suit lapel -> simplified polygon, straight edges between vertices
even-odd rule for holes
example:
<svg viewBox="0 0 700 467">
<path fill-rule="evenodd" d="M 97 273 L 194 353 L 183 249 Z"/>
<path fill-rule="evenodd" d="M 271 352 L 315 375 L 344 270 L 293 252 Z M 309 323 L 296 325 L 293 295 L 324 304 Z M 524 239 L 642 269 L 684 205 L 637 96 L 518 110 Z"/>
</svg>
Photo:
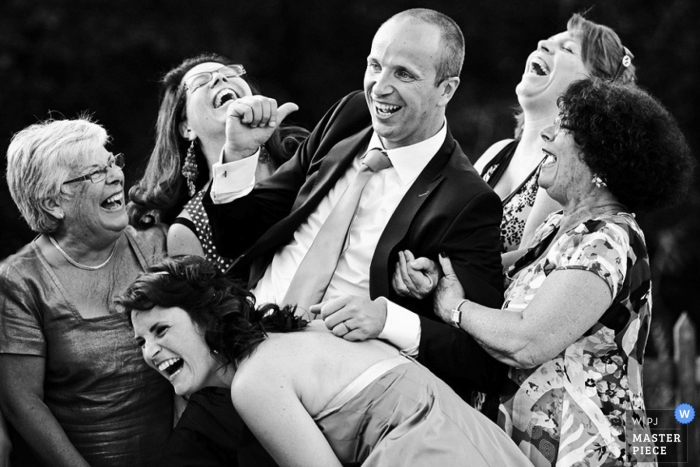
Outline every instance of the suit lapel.
<svg viewBox="0 0 700 467">
<path fill-rule="evenodd" d="M 290 216 L 295 216 L 299 213 L 304 215 L 304 220 L 311 213 L 346 171 L 354 159 L 368 143 L 371 132 L 371 127 L 367 127 L 358 133 L 337 143 L 320 161 L 320 165 L 317 171 L 310 174 L 299 193 L 292 208 Z M 310 172 L 314 170 L 312 165 Z"/>
<path fill-rule="evenodd" d="M 312 162 L 307 179 L 300 190 L 289 215 L 267 230 L 246 253 L 238 258 L 234 264 L 241 262 L 247 262 L 245 258 L 267 258 L 261 261 L 256 261 L 251 269 L 250 283 L 254 284 L 259 280 L 268 264 L 271 252 L 284 245 L 290 238 L 301 224 L 311 215 L 321 201 L 345 172 L 359 152 L 367 145 L 371 134 L 371 127 L 367 127 L 354 135 L 341 141 L 331 148 L 329 152 L 317 162 Z M 313 169 L 318 163 L 318 170 Z"/>
<path fill-rule="evenodd" d="M 443 173 L 455 147 L 455 142 L 448 129 L 448 134 L 444 143 L 415 181 L 404 196 L 391 217 L 378 242 L 370 267 L 370 297 L 373 299 L 380 296 L 389 297 L 390 292 L 389 269 L 389 258 L 393 250 L 405 236 L 418 211 L 426 200 L 430 198 L 433 192 L 445 178 Z"/>
</svg>

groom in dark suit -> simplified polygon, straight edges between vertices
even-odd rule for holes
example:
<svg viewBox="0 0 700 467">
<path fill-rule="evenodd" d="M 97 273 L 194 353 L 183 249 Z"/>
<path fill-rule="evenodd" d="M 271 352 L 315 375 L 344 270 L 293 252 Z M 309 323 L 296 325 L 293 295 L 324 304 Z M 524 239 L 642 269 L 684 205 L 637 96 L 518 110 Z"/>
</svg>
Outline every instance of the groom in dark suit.
<svg viewBox="0 0 700 467">
<path fill-rule="evenodd" d="M 483 182 L 449 131 L 444 110 L 458 87 L 465 43 L 460 29 L 451 18 L 432 10 L 416 9 L 400 12 L 382 25 L 374 37 L 364 80 L 364 91 L 352 93 L 333 105 L 292 159 L 267 179 L 255 183 L 254 175 L 259 147 L 295 105 L 288 104 L 278 107 L 274 100 L 257 95 L 228 104 L 227 139 L 220 164 L 215 164 L 212 187 L 204 202 L 219 253 L 237 259 L 232 269 L 246 275 L 259 303 L 276 302 L 283 305 L 291 290 L 287 290 L 300 266 L 329 216 L 362 166 L 366 154 L 375 147 L 387 155 L 392 167 L 373 174 L 365 187 L 340 255 L 326 258 L 337 265 L 321 291 L 320 305 L 313 306 L 334 334 L 349 340 L 385 339 L 422 362 L 466 399 L 471 390 L 497 391 L 505 375 L 505 367 L 493 359 L 464 331 L 441 320 L 433 314 L 431 297 L 421 300 L 399 296 L 390 284 L 399 251 L 406 250 L 437 261 L 438 253 L 448 254 L 469 299 L 488 306 L 501 306 L 502 292 L 499 229 L 503 209 L 497 195 Z"/>
</svg>

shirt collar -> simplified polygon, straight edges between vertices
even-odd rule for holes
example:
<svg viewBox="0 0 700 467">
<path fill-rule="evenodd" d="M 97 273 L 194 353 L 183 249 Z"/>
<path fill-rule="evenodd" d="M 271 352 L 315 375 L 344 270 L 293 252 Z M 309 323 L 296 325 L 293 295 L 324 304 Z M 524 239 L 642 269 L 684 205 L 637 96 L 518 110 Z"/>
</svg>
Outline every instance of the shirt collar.
<svg viewBox="0 0 700 467">
<path fill-rule="evenodd" d="M 447 133 L 447 127 L 446 120 L 443 120 L 443 124 L 440 130 L 433 136 L 423 141 L 411 145 L 393 149 L 384 149 L 380 139 L 376 132 L 373 132 L 367 149 L 380 148 L 385 151 L 397 173 L 400 179 L 402 184 L 412 183 L 418 176 L 444 143 Z"/>
</svg>

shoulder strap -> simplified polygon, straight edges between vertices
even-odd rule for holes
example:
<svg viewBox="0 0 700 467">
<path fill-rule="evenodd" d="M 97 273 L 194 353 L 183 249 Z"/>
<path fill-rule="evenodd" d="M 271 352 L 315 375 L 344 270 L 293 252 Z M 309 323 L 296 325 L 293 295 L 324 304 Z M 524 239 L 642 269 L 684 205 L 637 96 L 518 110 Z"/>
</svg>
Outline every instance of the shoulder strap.
<svg viewBox="0 0 700 467">
<path fill-rule="evenodd" d="M 497 167 L 487 182 L 492 189 L 500 179 L 507 168 L 513 156 L 519 140 L 514 140 L 506 145 L 502 150 L 487 163 L 480 174 L 482 178 L 495 164 Z"/>
<path fill-rule="evenodd" d="M 545 159 L 544 157 L 537 166 L 523 181 L 520 185 L 509 194 L 502 202 L 503 206 L 510 202 L 510 201 L 515 195 L 519 193 L 522 188 L 530 181 L 533 176 L 539 177 L 539 172 Z M 500 165 L 497 170 L 501 168 Z"/>
<path fill-rule="evenodd" d="M 180 224 L 186 227 L 192 231 L 196 235 L 197 233 L 196 226 L 193 221 L 187 218 L 183 217 L 178 217 L 173 220 L 172 224 Z"/>
</svg>

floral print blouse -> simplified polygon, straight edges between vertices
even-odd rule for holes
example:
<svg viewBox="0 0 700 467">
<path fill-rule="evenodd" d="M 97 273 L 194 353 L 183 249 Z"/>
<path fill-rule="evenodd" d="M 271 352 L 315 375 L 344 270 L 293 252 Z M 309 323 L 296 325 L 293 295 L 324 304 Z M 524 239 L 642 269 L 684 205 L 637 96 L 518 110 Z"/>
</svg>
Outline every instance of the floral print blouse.
<svg viewBox="0 0 700 467">
<path fill-rule="evenodd" d="M 501 233 L 501 252 L 504 253 L 518 249 L 522 240 L 526 222 L 534 204 L 538 190 L 538 178 L 543 159 L 540 163 L 516 189 L 502 201 L 503 209 L 503 217 L 500 225 Z M 504 147 L 484 168 L 481 176 L 493 189 L 503 173 L 510 163 L 519 141 L 515 140 Z"/>
<path fill-rule="evenodd" d="M 613 299 L 612 304 L 595 325 L 552 360 L 530 369 L 510 369 L 510 381 L 501 398 L 498 422 L 536 466 L 627 466 L 656 461 L 655 457 L 636 455 L 633 448 L 649 445 L 632 440 L 649 439 L 642 390 L 642 371 L 643 355 L 651 320 L 650 269 L 643 235 L 632 214 L 619 213 L 591 219 L 566 232 L 558 238 L 547 253 L 513 274 L 512 280 L 507 289 L 503 308 L 519 312 L 527 307 L 548 275 L 554 271 L 570 269 L 586 270 L 598 275 L 609 286 Z M 550 215 L 538 229 L 532 244 L 546 249 L 546 242 L 558 229 L 562 214 L 558 212 Z"/>
</svg>

